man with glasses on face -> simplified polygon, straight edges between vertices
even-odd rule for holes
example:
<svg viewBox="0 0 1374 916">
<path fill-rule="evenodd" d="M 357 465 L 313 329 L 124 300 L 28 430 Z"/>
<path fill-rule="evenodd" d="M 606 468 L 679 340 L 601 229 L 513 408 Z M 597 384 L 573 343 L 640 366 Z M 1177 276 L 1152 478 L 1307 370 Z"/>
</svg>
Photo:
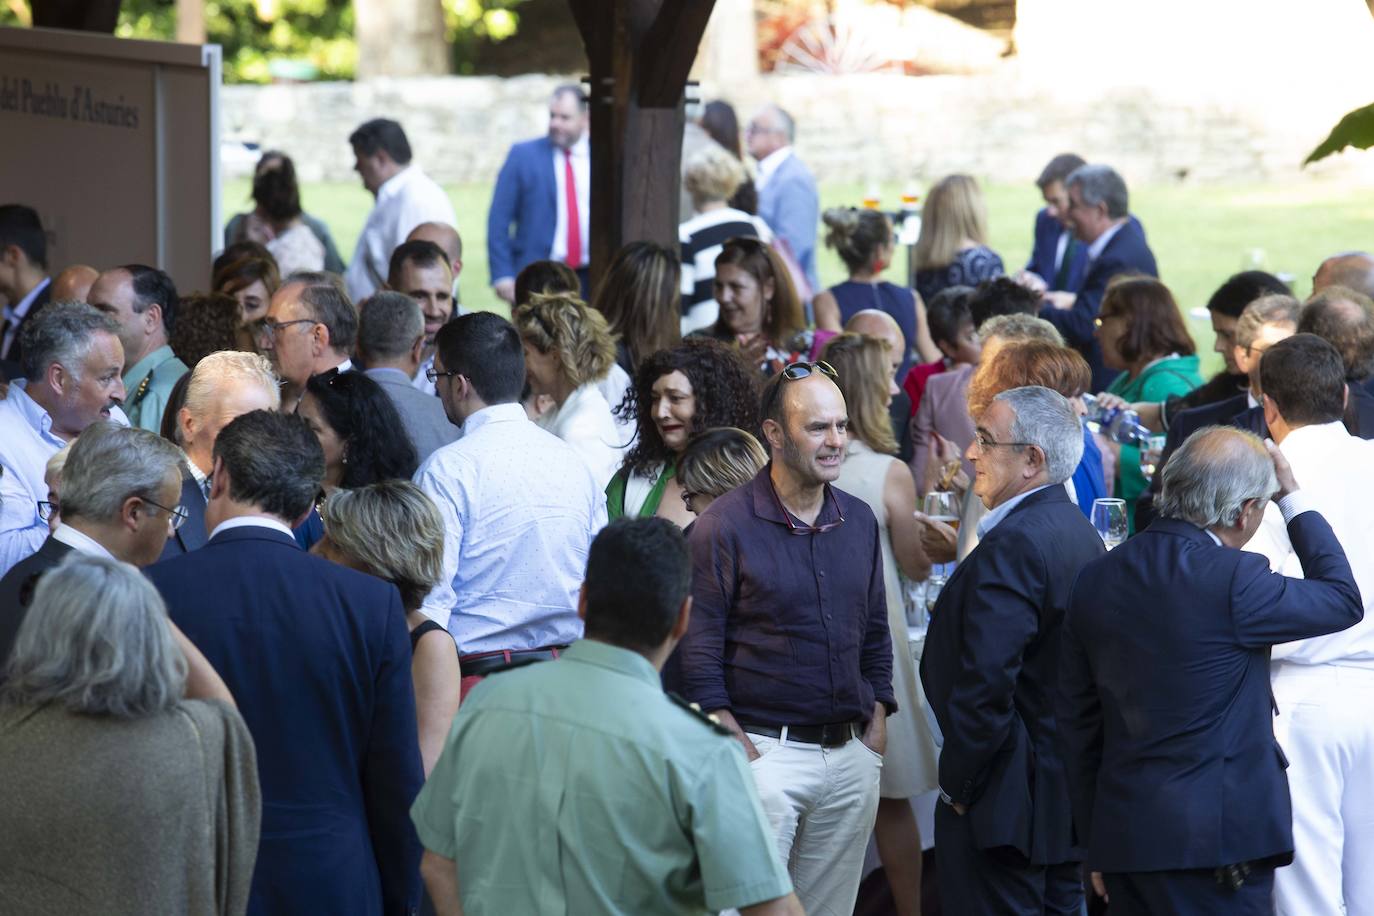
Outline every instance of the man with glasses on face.
<svg viewBox="0 0 1374 916">
<path fill-rule="evenodd" d="M 945 912 L 964 914 L 1040 913 L 1077 914 L 1084 900 L 1071 824 L 1069 787 L 1055 742 L 1054 694 L 1059 631 L 1077 571 L 1104 552 L 1104 543 L 1062 486 L 1079 464 L 1085 442 L 1076 412 L 1065 397 L 1044 387 L 1021 387 L 999 393 L 980 417 L 967 456 L 974 464 L 973 492 L 990 511 L 978 524 L 979 544 L 960 564 L 941 591 L 931 619 L 919 673 L 942 738 L 939 762 L 940 801 L 934 817 L 941 901 Z"/>
<path fill-rule="evenodd" d="M 355 307 L 332 276 L 325 273 L 303 272 L 291 275 L 272 297 L 267 315 L 251 327 L 255 342 L 282 380 L 282 410 L 293 412 L 311 376 L 334 370 L 344 372 L 354 369 L 350 356 L 356 344 L 358 317 Z"/>
<path fill-rule="evenodd" d="M 820 289 L 815 264 L 815 254 L 819 213 L 819 197 L 815 180 L 810 170 L 794 152 L 795 123 L 788 113 L 774 105 L 766 105 L 756 113 L 746 128 L 746 143 L 749 154 L 758 162 L 756 185 L 759 199 L 758 213 L 783 243 L 804 273 L 813 293 Z"/>
<path fill-rule="evenodd" d="M 694 564 L 691 623 L 679 651 L 685 697 L 711 713 L 737 737 L 749 758 L 763 807 L 806 912 L 850 913 L 856 898 L 867 840 L 875 822 L 887 715 L 896 710 L 878 525 L 870 509 L 861 501 L 833 487 L 846 449 L 848 414 L 831 366 L 821 363 L 792 363 L 767 383 L 762 398 L 763 431 L 773 460 L 750 482 L 716 499 L 688 533 Z"/>
</svg>

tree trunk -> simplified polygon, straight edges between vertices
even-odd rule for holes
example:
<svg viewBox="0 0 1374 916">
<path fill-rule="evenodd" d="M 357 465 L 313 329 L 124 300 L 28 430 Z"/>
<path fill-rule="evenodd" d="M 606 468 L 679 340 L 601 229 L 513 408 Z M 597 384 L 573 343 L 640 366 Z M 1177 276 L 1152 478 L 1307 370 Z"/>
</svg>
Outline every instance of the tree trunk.
<svg viewBox="0 0 1374 916">
<path fill-rule="evenodd" d="M 445 75 L 450 72 L 449 47 L 445 39 L 445 28 L 441 0 L 355 0 L 355 36 L 358 48 L 357 78 L 362 79 L 381 76 L 395 77 Z"/>
<path fill-rule="evenodd" d="M 204 44 L 207 39 L 205 9 L 205 0 L 176 0 L 177 23 L 176 32 L 176 40 L 183 43 L 196 44 Z"/>
</svg>

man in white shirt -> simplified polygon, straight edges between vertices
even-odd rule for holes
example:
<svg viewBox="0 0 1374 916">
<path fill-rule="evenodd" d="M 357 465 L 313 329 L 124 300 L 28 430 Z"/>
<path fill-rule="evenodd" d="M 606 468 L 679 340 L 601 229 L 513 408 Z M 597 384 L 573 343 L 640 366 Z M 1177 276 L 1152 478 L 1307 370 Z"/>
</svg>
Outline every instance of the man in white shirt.
<svg viewBox="0 0 1374 916">
<path fill-rule="evenodd" d="M 396 121 L 376 118 L 360 126 L 349 138 L 355 157 L 355 167 L 366 189 L 374 195 L 376 202 L 365 223 L 345 276 L 347 292 L 354 301 L 359 301 L 383 286 L 390 254 L 419 224 L 433 221 L 456 225 L 456 217 L 451 202 L 442 188 L 412 163 L 412 152 L 404 131 Z"/>
<path fill-rule="evenodd" d="M 488 259 L 493 290 L 506 302 L 514 304 L 515 280 L 520 271 L 534 261 L 548 259 L 566 263 L 578 273 L 584 300 L 587 294 L 590 247 L 590 162 L 588 101 L 579 85 L 569 84 L 556 87 L 549 104 L 549 124 L 547 136 L 513 145 L 498 176 L 488 217 Z"/>
<path fill-rule="evenodd" d="M 21 204 L 0 205 L 0 294 L 7 302 L 0 325 L 0 358 L 18 363 L 22 360 L 21 330 L 25 321 L 36 314 L 50 299 L 51 285 L 46 266 L 47 252 L 46 236 L 36 211 Z"/>
<path fill-rule="evenodd" d="M 444 575 L 421 609 L 424 614 L 447 626 L 460 647 L 464 693 L 484 675 L 513 663 L 551 658 L 583 634 L 576 607 L 591 540 L 606 521 L 605 498 L 585 463 L 569 445 L 529 421 L 519 400 L 526 377 L 521 339 L 512 324 L 489 312 L 464 315 L 441 328 L 433 373 L 448 419 L 463 426 L 463 438 L 434 452 L 418 470 L 414 481 L 435 500 L 445 524 Z"/>
<path fill-rule="evenodd" d="M 1374 661 L 1374 488 L 1369 487 L 1369 469 L 1374 466 L 1374 443 L 1351 436 L 1342 422 L 1346 397 L 1345 366 L 1334 346 L 1312 334 L 1297 334 L 1268 348 L 1260 365 L 1266 422 L 1309 502 L 1328 521 L 1348 558 L 1365 607 L 1364 619 L 1343 631 L 1274 646 L 1271 680 L 1278 713 L 1274 731 L 1289 761 L 1287 774 L 1292 796 L 1294 863 L 1275 872 L 1275 900 L 1278 914 L 1345 913 L 1352 915 L 1374 913 L 1374 807 Z M 1279 511 L 1271 503 L 1258 533 L 1245 548 L 1266 556 L 1273 571 L 1299 579 L 1303 571 Z"/>
<path fill-rule="evenodd" d="M 267 315 L 252 328 L 256 345 L 268 358 L 282 381 L 282 410 L 293 412 L 310 377 L 332 370 L 343 372 L 352 370 L 351 354 L 356 343 L 358 320 L 356 309 L 328 273 L 299 273 L 291 276 L 272 296 Z"/>
<path fill-rule="evenodd" d="M 38 515 L 37 502 L 48 498 L 44 477 L 47 460 L 94 421 L 109 419 L 125 396 L 122 375 L 124 359 L 116 321 L 92 307 L 81 303 L 52 303 L 26 323 L 23 335 L 24 381 L 12 383 L 5 399 L 0 402 L 0 575 L 38 549 L 48 535 L 48 524 Z"/>
</svg>

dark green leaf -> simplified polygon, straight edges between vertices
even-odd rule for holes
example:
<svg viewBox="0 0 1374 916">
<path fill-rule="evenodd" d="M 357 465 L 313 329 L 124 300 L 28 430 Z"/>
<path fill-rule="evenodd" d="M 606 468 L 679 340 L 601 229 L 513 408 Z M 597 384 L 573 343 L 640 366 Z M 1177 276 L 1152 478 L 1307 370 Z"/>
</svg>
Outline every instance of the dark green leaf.
<svg viewBox="0 0 1374 916">
<path fill-rule="evenodd" d="M 1374 104 L 1354 110 L 1345 115 L 1322 143 L 1311 152 L 1304 162 L 1304 166 L 1312 163 L 1352 146 L 1361 149 L 1367 149 L 1374 145 Z"/>
</svg>

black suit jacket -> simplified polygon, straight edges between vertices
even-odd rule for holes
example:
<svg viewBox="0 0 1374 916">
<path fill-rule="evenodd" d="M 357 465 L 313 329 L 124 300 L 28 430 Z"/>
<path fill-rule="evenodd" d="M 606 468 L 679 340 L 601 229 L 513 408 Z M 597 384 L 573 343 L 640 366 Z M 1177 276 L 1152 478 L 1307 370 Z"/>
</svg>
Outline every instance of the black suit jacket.
<svg viewBox="0 0 1374 916">
<path fill-rule="evenodd" d="M 189 513 L 186 521 L 168 539 L 159 560 L 160 561 L 185 554 L 203 547 L 208 540 L 209 533 L 206 528 L 205 517 L 206 501 L 199 485 L 191 474 L 184 473 L 180 504 Z"/>
<path fill-rule="evenodd" d="M 1056 325 L 1067 342 L 1083 354 L 1092 369 L 1093 391 L 1105 391 L 1118 373 L 1106 367 L 1095 334 L 1095 323 L 1108 284 L 1113 277 L 1122 274 L 1135 273 L 1158 277 L 1156 261 L 1149 247 L 1141 223 L 1129 217 L 1107 244 L 1097 258 L 1089 263 L 1073 307 L 1065 310 L 1045 306 L 1039 316 Z"/>
<path fill-rule="evenodd" d="M 49 569 L 55 566 L 71 552 L 73 548 L 49 536 L 36 552 L 12 567 L 0 580 L 0 680 L 3 680 L 5 663 L 12 649 L 14 640 L 27 612 L 33 581 Z"/>
<path fill-rule="evenodd" d="M 49 281 L 34 299 L 24 316 L 18 323 L 18 330 L 8 351 L 0 354 L 0 357 L 22 366 L 22 332 L 25 324 L 35 316 L 48 302 L 50 298 L 51 285 Z M 15 377 L 22 377 L 22 370 L 20 375 Z"/>
<path fill-rule="evenodd" d="M 927 635 L 920 671 L 929 702 L 944 737 L 939 759 L 939 787 L 956 802 L 967 804 L 970 830 L 979 849 L 1011 849 L 1034 864 L 1064 863 L 1080 857 L 1072 837 L 1069 788 L 1057 745 L 1053 699 L 1057 675 L 1059 631 L 1074 579 L 1084 565 L 1105 553 L 1103 541 L 1061 485 L 1055 485 L 1031 494 L 1002 519 L 958 566 L 940 594 Z"/>
</svg>

